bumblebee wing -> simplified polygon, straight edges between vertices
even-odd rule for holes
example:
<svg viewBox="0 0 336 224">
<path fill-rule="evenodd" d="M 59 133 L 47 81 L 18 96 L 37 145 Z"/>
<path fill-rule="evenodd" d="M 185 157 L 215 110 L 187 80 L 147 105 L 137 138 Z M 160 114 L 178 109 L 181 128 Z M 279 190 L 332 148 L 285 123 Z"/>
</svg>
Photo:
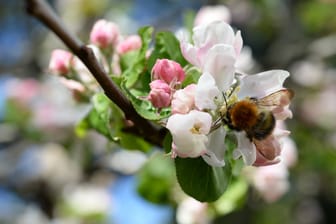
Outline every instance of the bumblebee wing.
<svg viewBox="0 0 336 224">
<path fill-rule="evenodd" d="M 262 109 L 271 109 L 278 106 L 285 106 L 289 104 L 294 95 L 294 91 L 293 91 L 289 89 L 282 89 L 267 96 L 256 101 L 257 106 Z"/>
</svg>

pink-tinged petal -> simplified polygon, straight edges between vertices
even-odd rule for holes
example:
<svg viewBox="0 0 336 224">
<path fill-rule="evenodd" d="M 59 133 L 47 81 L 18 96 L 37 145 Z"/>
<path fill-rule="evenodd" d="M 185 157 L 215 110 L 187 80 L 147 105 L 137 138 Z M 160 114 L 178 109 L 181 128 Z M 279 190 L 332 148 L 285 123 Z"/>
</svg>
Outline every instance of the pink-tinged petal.
<svg viewBox="0 0 336 224">
<path fill-rule="evenodd" d="M 274 130 L 273 131 L 272 135 L 277 139 L 284 137 L 287 137 L 290 133 L 290 131 L 283 129 L 279 126 L 278 127 L 278 123 L 281 121 L 277 121 L 276 124 L 276 126 Z"/>
<path fill-rule="evenodd" d="M 181 50 L 184 57 L 192 64 L 202 69 L 205 66 L 203 66 L 208 57 L 208 51 L 212 48 L 217 45 L 225 45 L 229 46 L 233 48 L 233 53 L 235 59 L 238 56 L 241 49 L 242 41 L 239 31 L 236 36 L 231 26 L 226 23 L 222 21 L 217 21 L 209 24 L 198 26 L 193 29 L 193 45 L 184 41 L 181 42 Z"/>
<path fill-rule="evenodd" d="M 53 73 L 59 75 L 66 75 L 70 70 L 71 62 L 73 57 L 72 53 L 69 52 L 64 50 L 58 49 L 56 49 L 52 51 L 50 60 L 49 65 L 49 70 Z"/>
<path fill-rule="evenodd" d="M 120 54 L 124 54 L 128 52 L 140 49 L 142 45 L 142 41 L 139 35 L 132 35 L 130 36 L 129 36 L 125 39 L 118 43 L 117 48 L 117 52 Z"/>
<path fill-rule="evenodd" d="M 279 106 L 273 109 L 272 112 L 274 116 L 276 119 L 277 120 L 284 120 L 288 118 L 292 118 L 293 115 L 291 110 L 289 109 L 289 105 L 288 105 L 284 107 L 283 106 Z"/>
<path fill-rule="evenodd" d="M 253 166 L 259 167 L 263 166 L 267 166 L 276 164 L 280 162 L 282 160 L 278 157 L 272 160 L 269 160 L 265 157 L 258 151 L 257 152 L 256 160 L 253 164 Z"/>
<path fill-rule="evenodd" d="M 210 166 L 221 167 L 225 165 L 224 159 L 225 149 L 226 151 L 225 141 L 224 143 L 226 132 L 223 126 L 221 126 L 221 127 L 214 131 L 209 135 L 209 140 L 207 146 L 208 150 L 206 152 L 202 157 Z"/>
<path fill-rule="evenodd" d="M 246 137 L 246 133 L 244 132 L 237 132 L 235 133 L 237 138 L 238 144 L 237 148 L 233 151 L 233 156 L 235 160 L 241 156 L 242 156 L 245 164 L 248 165 L 252 165 L 256 160 L 256 148 L 254 144 Z"/>
<path fill-rule="evenodd" d="M 241 34 L 240 30 L 239 32 L 238 30 L 237 33 L 236 33 L 234 41 L 233 46 L 235 50 L 237 57 L 239 56 L 241 51 L 243 47 L 243 40 Z"/>
<path fill-rule="evenodd" d="M 180 113 L 181 114 L 185 114 L 195 108 L 195 100 L 196 84 L 190 84 L 183 89 L 177 90 L 174 94 L 171 103 L 172 114 Z"/>
<path fill-rule="evenodd" d="M 201 110 L 206 109 L 216 109 L 216 105 L 214 101 L 215 101 L 216 97 L 220 96 L 221 93 L 217 87 L 214 79 L 209 73 L 205 73 L 200 76 L 195 92 L 195 104 L 197 108 Z"/>
<path fill-rule="evenodd" d="M 90 39 L 91 43 L 103 48 L 110 47 L 115 44 L 118 41 L 119 37 L 119 29 L 118 27 L 115 23 L 111 22 L 101 19 L 96 22 L 93 27 L 90 33 Z"/>
<path fill-rule="evenodd" d="M 283 89 L 283 84 L 285 80 L 289 75 L 290 74 L 286 71 L 282 70 L 272 70 L 264 72 L 253 75 L 248 75 L 244 76 L 241 80 L 240 91 L 238 92 L 238 96 L 241 100 L 242 99 L 246 97 L 252 97 L 261 98 L 266 96 L 279 90 Z"/>
<path fill-rule="evenodd" d="M 268 160 L 274 160 L 276 157 L 280 155 L 281 151 L 281 147 L 279 141 L 272 135 L 271 135 L 266 138 L 262 140 L 258 140 L 254 139 L 253 142 L 255 144 L 256 148 L 257 151 L 264 157 Z"/>
<path fill-rule="evenodd" d="M 180 44 L 181 51 L 183 56 L 188 62 L 197 67 L 201 67 L 202 64 L 201 63 L 199 59 L 198 48 L 195 47 L 189 43 L 188 43 L 184 41 Z"/>
<path fill-rule="evenodd" d="M 204 61 L 203 69 L 202 70 L 209 73 L 214 77 L 216 84 L 220 90 L 225 91 L 229 88 L 232 83 L 234 79 L 234 71 L 235 57 L 235 53 L 233 47 L 228 45 L 222 44 L 218 44 L 211 48 L 208 52 Z"/>
</svg>

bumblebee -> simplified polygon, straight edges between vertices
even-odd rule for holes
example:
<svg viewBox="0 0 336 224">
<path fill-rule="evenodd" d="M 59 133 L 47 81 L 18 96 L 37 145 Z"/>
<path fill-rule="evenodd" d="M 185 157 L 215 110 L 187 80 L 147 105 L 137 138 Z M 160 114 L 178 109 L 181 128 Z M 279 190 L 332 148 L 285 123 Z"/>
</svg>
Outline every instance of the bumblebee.
<svg viewBox="0 0 336 224">
<path fill-rule="evenodd" d="M 268 137 L 273 131 L 275 127 L 276 120 L 272 112 L 274 108 L 285 105 L 288 105 L 290 101 L 294 95 L 294 91 L 287 89 L 283 89 L 269 95 L 265 97 L 260 99 L 254 98 L 246 98 L 233 103 L 227 107 L 222 117 L 223 123 L 227 125 L 230 129 L 238 131 L 245 131 L 247 136 L 251 141 L 254 139 L 258 140 L 262 140 Z"/>
</svg>

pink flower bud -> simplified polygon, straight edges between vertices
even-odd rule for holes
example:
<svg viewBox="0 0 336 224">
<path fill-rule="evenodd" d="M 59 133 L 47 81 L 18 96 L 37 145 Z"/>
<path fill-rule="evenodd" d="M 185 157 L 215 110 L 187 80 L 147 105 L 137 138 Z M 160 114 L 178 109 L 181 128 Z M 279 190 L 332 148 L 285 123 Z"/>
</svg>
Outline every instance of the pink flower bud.
<svg viewBox="0 0 336 224">
<path fill-rule="evenodd" d="M 56 49 L 52 51 L 50 60 L 49 65 L 49 69 L 52 73 L 60 75 L 64 75 L 68 73 L 73 55 L 69 52 L 64 50 L 58 49 Z"/>
<path fill-rule="evenodd" d="M 117 46 L 117 52 L 120 54 L 124 54 L 130 51 L 136 50 L 141 48 L 142 43 L 141 38 L 137 35 L 131 35 L 124 40 L 120 42 Z"/>
<path fill-rule="evenodd" d="M 172 113 L 174 114 L 178 113 L 181 114 L 185 114 L 192 110 L 195 106 L 195 97 L 196 84 L 191 84 L 182 89 L 178 90 L 174 93 L 173 98 L 171 103 Z"/>
<path fill-rule="evenodd" d="M 158 59 L 152 69 L 152 73 L 153 79 L 159 79 L 164 81 L 169 84 L 177 82 L 177 83 L 181 83 L 184 79 L 185 77 L 185 73 L 180 64 L 174 61 L 167 59 Z"/>
<path fill-rule="evenodd" d="M 161 108 L 169 106 L 171 102 L 171 90 L 168 84 L 161 80 L 155 80 L 151 82 L 150 85 L 151 90 L 148 97 L 146 98 L 152 103 L 154 107 L 159 108 Z"/>
<path fill-rule="evenodd" d="M 90 36 L 90 41 L 94 44 L 102 48 L 105 48 L 115 44 L 118 40 L 119 36 L 119 30 L 117 25 L 116 24 L 102 19 L 103 20 L 98 20 L 94 25 L 91 31 Z"/>
</svg>

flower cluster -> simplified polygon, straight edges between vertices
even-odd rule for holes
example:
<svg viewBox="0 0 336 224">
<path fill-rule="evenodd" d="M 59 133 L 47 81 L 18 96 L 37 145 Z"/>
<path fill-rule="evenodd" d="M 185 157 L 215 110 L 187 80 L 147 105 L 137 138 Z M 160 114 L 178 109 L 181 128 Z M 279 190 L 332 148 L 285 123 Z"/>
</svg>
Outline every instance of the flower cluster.
<svg viewBox="0 0 336 224">
<path fill-rule="evenodd" d="M 287 71 L 279 70 L 268 71 L 252 75 L 238 73 L 237 66 L 243 43 L 240 31 L 235 32 L 231 26 L 221 20 L 197 26 L 193 29 L 192 43 L 182 39 L 180 45 L 183 56 L 189 63 L 200 71 L 200 76 L 197 83 L 190 84 L 186 86 L 181 85 L 186 74 L 178 63 L 167 59 L 157 60 L 152 71 L 151 91 L 148 97 L 155 108 L 171 107 L 171 113 L 165 125 L 173 137 L 172 150 L 172 156 L 187 157 L 193 158 L 201 156 L 211 166 L 224 166 L 224 155 L 226 150 L 225 141 L 225 136 L 233 132 L 237 140 L 237 148 L 232 152 L 235 159 L 242 157 L 246 165 L 263 166 L 278 163 L 281 150 L 280 138 L 290 133 L 275 127 L 277 121 L 281 121 L 292 116 L 291 112 L 288 108 L 293 93 L 282 86 L 289 74 Z"/>
<path fill-rule="evenodd" d="M 286 190 L 287 166 L 282 166 L 284 158 L 282 151 L 284 139 L 288 138 L 289 132 L 279 125 L 284 120 L 293 116 L 288 106 L 293 96 L 293 91 L 282 87 L 289 74 L 286 70 L 274 70 L 253 74 L 245 74 L 251 64 L 249 53 L 243 45 L 243 40 L 240 31 L 235 31 L 227 22 L 231 19 L 226 16 L 217 18 L 226 8 L 217 8 L 220 12 L 212 18 L 205 15 L 213 9 L 209 8 L 199 15 L 192 33 L 188 38 L 178 37 L 169 32 L 160 32 L 153 37 L 151 27 L 144 27 L 139 30 L 138 35 L 122 36 L 117 25 L 105 20 L 99 20 L 94 24 L 90 34 L 90 47 L 105 73 L 120 89 L 133 106 L 136 112 L 144 118 L 164 127 L 161 132 L 166 134 L 165 146 L 170 146 L 172 158 L 200 158 L 198 159 L 176 159 L 176 173 L 182 189 L 188 194 L 201 201 L 214 201 L 225 191 L 228 180 L 232 174 L 230 165 L 225 167 L 225 163 L 238 164 L 234 160 L 241 158 L 245 165 L 258 167 L 272 165 L 286 167 L 276 174 L 275 182 L 283 181 L 278 193 L 269 197 L 275 198 Z M 140 127 L 134 127 L 137 123 L 133 120 L 126 120 L 124 114 L 126 108 L 118 108 L 101 92 L 101 88 L 84 65 L 75 55 L 63 50 L 54 50 L 49 65 L 49 70 L 60 77 L 62 83 L 72 90 L 77 99 L 91 103 L 91 108 L 78 127 L 79 133 L 86 133 L 87 129 L 94 129 L 112 141 L 118 143 L 121 148 L 148 151 L 151 140 Z M 199 174 L 190 176 L 188 171 L 192 166 L 188 163 L 196 163 L 200 172 L 208 172 L 204 183 L 198 182 Z M 252 184 L 261 191 L 266 188 L 258 174 L 256 170 L 250 179 Z M 206 196 L 202 193 L 204 188 L 215 193 Z M 197 185 L 192 188 L 184 184 L 191 182 Z M 210 178 L 217 174 L 215 182 Z M 130 127 L 134 128 L 129 134 Z M 105 85 L 103 90 L 107 92 Z"/>
</svg>

